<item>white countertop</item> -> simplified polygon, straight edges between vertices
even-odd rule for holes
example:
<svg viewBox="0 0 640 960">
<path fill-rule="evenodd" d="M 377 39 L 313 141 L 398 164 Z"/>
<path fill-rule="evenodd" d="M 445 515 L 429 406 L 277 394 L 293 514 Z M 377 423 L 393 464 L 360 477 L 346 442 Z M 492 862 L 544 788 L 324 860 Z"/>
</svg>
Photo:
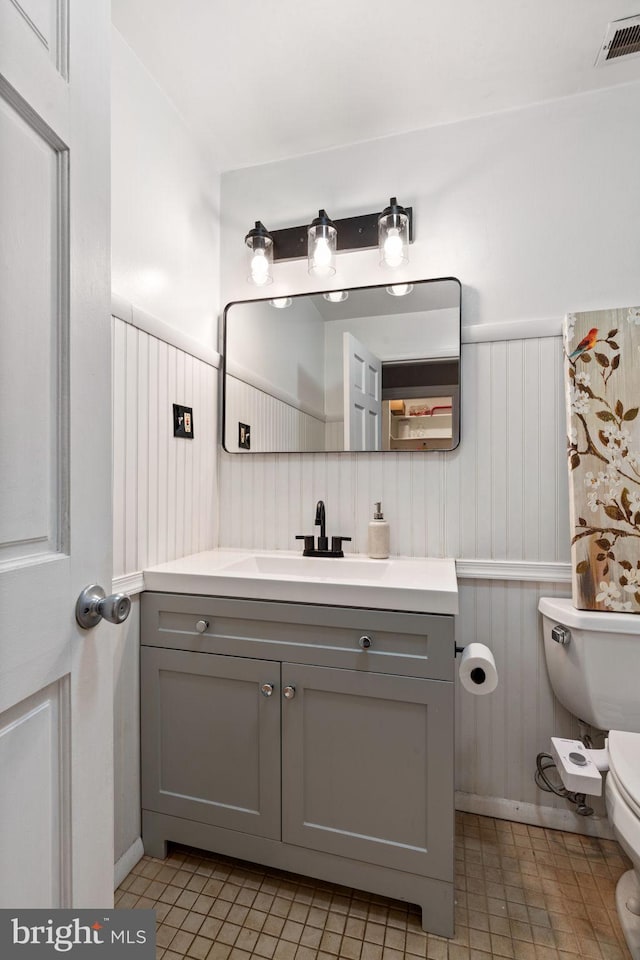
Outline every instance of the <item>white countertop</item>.
<svg viewBox="0 0 640 960">
<path fill-rule="evenodd" d="M 304 558 L 300 552 L 284 551 L 249 551 L 221 549 L 196 554 L 144 570 L 145 589 L 166 592 L 322 604 L 450 615 L 458 613 L 458 590 L 454 559 L 391 557 L 385 560 L 373 560 L 363 555 L 349 554 L 342 558 Z"/>
</svg>

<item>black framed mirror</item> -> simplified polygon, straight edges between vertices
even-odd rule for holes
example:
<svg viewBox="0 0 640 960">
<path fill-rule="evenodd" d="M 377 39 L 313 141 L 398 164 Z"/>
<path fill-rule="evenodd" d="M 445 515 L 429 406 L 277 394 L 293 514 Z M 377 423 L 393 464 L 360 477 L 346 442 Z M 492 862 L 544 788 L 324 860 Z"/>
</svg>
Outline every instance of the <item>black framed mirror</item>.
<svg viewBox="0 0 640 960">
<path fill-rule="evenodd" d="M 228 304 L 224 311 L 223 380 L 223 447 L 230 453 L 400 451 L 452 450 L 459 444 L 460 430 L 461 283 L 454 277 L 399 284 L 370 286 L 281 298 L 238 301 Z"/>
</svg>

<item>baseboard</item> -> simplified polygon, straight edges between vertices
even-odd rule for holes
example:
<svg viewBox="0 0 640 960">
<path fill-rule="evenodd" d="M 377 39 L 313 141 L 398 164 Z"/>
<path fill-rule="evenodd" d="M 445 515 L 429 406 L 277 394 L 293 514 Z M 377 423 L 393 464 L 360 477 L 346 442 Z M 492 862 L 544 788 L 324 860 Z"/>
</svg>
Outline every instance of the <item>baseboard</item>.
<svg viewBox="0 0 640 960">
<path fill-rule="evenodd" d="M 118 887 L 133 868 L 142 858 L 144 854 L 142 841 L 139 836 L 134 842 L 117 861 L 114 866 L 114 891 Z"/>
<path fill-rule="evenodd" d="M 556 829 L 611 840 L 615 839 L 613 832 L 607 819 L 596 814 L 590 817 L 579 816 L 570 809 L 553 808 L 501 798 L 487 797 L 456 791 L 455 798 L 455 807 L 459 811 L 552 829 Z"/>
</svg>

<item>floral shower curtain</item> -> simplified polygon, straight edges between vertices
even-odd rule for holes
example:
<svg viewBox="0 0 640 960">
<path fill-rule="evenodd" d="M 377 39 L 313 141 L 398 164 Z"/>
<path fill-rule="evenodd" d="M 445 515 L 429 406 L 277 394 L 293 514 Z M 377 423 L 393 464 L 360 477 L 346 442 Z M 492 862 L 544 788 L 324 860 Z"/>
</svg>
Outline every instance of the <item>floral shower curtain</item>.
<svg viewBox="0 0 640 960">
<path fill-rule="evenodd" d="M 568 445 L 573 602 L 580 609 L 640 613 L 640 350 L 640 307 L 575 313 L 566 317 L 563 336 L 567 398 Z"/>
</svg>

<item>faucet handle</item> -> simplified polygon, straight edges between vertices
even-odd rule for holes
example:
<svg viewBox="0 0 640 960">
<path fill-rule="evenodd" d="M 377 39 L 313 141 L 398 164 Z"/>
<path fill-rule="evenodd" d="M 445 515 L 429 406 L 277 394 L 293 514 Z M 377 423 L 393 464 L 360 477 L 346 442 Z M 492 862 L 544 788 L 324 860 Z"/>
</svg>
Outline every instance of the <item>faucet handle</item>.
<svg viewBox="0 0 640 960">
<path fill-rule="evenodd" d="M 344 536 L 332 536 L 331 541 L 331 552 L 339 556 L 343 556 L 342 543 L 348 541 L 350 542 L 352 538 Z"/>
<path fill-rule="evenodd" d="M 295 540 L 304 540 L 304 548 L 303 553 L 306 554 L 314 550 L 314 535 L 295 535 Z"/>
</svg>

